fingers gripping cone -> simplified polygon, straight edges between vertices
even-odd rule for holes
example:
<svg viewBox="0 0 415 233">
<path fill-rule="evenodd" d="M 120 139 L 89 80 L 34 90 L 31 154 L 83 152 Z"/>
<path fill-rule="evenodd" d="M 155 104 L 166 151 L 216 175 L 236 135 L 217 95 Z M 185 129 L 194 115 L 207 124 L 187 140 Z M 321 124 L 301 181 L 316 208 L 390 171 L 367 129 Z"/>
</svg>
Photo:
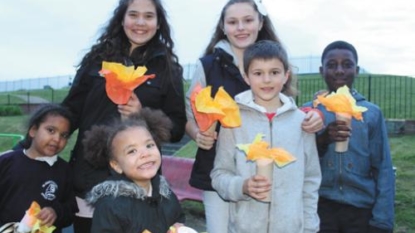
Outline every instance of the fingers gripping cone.
<svg viewBox="0 0 415 233">
<path fill-rule="evenodd" d="M 335 145 L 335 151 L 338 152 L 345 152 L 348 150 L 349 138 L 346 139 L 348 140 L 336 142 Z M 347 126 L 350 127 L 351 125 L 351 121 L 352 117 L 350 114 L 344 113 L 336 113 L 336 120 L 340 120 L 346 122 Z"/>
</svg>

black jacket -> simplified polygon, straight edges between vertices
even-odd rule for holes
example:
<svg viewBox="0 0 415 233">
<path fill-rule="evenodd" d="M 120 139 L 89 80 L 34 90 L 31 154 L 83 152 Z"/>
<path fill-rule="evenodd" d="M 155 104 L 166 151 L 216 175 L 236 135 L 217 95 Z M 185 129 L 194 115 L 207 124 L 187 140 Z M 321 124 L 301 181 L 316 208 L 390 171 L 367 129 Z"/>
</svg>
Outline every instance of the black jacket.
<svg viewBox="0 0 415 233">
<path fill-rule="evenodd" d="M 105 180 L 108 175 L 108 169 L 104 168 L 99 169 L 84 160 L 82 140 L 83 140 L 85 131 L 90 130 L 93 125 L 101 125 L 110 124 L 114 118 L 120 118 L 117 107 L 107 96 L 105 89 L 105 79 L 99 75 L 98 71 L 101 69 L 101 61 L 90 67 L 81 67 L 77 73 L 72 86 L 68 95 L 64 100 L 62 104 L 70 109 L 70 111 L 74 114 L 75 122 L 73 129 L 78 129 L 78 135 L 75 146 L 73 150 L 70 162 L 74 169 L 74 184 L 76 195 L 82 197 L 95 185 Z M 157 52 L 143 64 L 135 64 L 138 65 L 145 65 L 148 70 L 145 74 L 156 74 L 155 79 L 150 79 L 135 89 L 134 92 L 138 97 L 143 107 L 149 107 L 155 109 L 161 109 L 172 121 L 174 126 L 171 132 L 171 141 L 175 142 L 180 140 L 184 134 L 186 119 L 183 87 L 182 74 L 178 69 L 173 70 L 174 75 L 172 80 L 163 74 L 163 70 L 166 66 L 166 57 L 163 52 Z"/>
<path fill-rule="evenodd" d="M 244 80 L 238 68 L 233 62 L 232 56 L 220 48 L 216 48 L 214 53 L 206 56 L 200 59 L 203 66 L 206 78 L 206 86 L 212 86 L 212 97 L 215 95 L 219 87 L 223 86 L 227 93 L 232 97 L 244 91 L 249 89 L 249 87 Z M 216 153 L 216 141 L 211 150 L 198 149 L 194 165 L 192 171 L 190 181 L 189 180 L 190 185 L 196 188 L 204 190 L 213 190 L 211 183 L 210 173 L 213 168 L 213 165 Z M 220 122 L 215 130 L 219 131 L 220 126 Z"/>
<path fill-rule="evenodd" d="M 166 233 L 171 225 L 177 222 L 184 223 L 184 215 L 176 196 L 170 189 L 164 177 L 158 175 L 152 179 L 152 185 L 153 191 L 151 197 L 146 196 L 145 190 L 121 175 L 115 175 L 114 177 L 94 187 L 92 191 L 88 194 L 87 202 L 93 205 L 95 208 L 92 225 L 91 233 L 114 232 L 133 233 L 142 232 L 146 229 L 153 233 Z"/>
</svg>

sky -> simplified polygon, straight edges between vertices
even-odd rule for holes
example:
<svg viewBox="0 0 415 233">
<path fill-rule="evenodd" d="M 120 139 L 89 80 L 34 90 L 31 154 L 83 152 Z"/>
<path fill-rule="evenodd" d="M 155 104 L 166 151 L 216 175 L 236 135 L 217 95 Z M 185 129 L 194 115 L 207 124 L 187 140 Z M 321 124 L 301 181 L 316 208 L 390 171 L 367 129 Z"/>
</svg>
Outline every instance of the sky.
<svg viewBox="0 0 415 233">
<path fill-rule="evenodd" d="M 284 44 L 291 58 L 319 56 L 326 45 L 335 40 L 345 40 L 355 45 L 359 54 L 359 65 L 369 72 L 379 74 L 391 74 L 415 76 L 415 5 L 406 0 L 383 1 L 373 0 L 352 0 L 344 1 L 322 0 L 292 0 L 286 1 L 262 0 L 277 32 Z M 0 1 L 0 77 L 1 81 L 75 74 L 77 65 L 99 35 L 100 31 L 106 24 L 119 0 L 14 0 L 12 1 Z M 221 10 L 227 0 L 163 0 L 172 27 L 175 50 L 182 64 L 193 63 L 198 59 L 209 42 Z"/>
</svg>

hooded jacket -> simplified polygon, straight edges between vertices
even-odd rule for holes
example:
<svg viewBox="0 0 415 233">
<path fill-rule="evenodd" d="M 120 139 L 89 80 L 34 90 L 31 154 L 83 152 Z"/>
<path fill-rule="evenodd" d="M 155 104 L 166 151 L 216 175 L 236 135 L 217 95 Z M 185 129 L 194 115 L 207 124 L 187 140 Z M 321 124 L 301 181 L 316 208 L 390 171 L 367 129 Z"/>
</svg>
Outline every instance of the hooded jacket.
<svg viewBox="0 0 415 233">
<path fill-rule="evenodd" d="M 317 232 L 319 228 L 319 219 L 317 213 L 318 190 L 321 180 L 321 175 L 314 135 L 305 132 L 300 128 L 305 115 L 297 108 L 293 99 L 280 93 L 280 99 L 283 104 L 277 111 L 275 116 L 269 120 L 265 113 L 265 108 L 254 103 L 252 92 L 248 90 L 236 96 L 235 99 L 240 108 L 242 126 L 237 128 L 222 128 L 218 139 L 217 154 L 211 175 L 212 179 L 212 185 L 223 198 L 230 201 L 230 212 L 229 233 L 245 233 L 288 232 L 292 233 Z M 258 133 L 266 135 L 262 139 L 270 144 L 270 148 L 282 148 L 295 157 L 296 161 L 282 168 L 274 166 L 273 179 L 271 186 L 272 199 L 270 203 L 258 201 L 243 193 L 243 182 L 257 173 L 255 162 L 247 161 L 245 152 L 236 148 L 236 144 L 251 144 Z"/>
<path fill-rule="evenodd" d="M 170 189 L 168 184 L 164 177 L 158 175 L 152 179 L 152 196 L 147 196 L 145 190 L 128 179 L 121 175 L 115 175 L 110 179 L 97 185 L 93 188 L 86 199 L 88 203 L 95 207 L 92 223 L 91 233 L 119 232 L 128 233 L 133 233 L 142 232 L 146 229 L 153 233 L 166 233 L 171 225 L 178 222 L 184 224 L 184 216 L 178 200 L 174 193 Z"/>
</svg>

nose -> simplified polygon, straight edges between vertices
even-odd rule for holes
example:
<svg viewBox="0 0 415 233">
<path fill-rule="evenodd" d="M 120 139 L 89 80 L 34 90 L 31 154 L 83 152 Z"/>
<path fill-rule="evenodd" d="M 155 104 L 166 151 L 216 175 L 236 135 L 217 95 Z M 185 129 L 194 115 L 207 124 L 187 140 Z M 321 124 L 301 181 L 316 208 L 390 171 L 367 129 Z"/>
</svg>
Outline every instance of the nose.
<svg viewBox="0 0 415 233">
<path fill-rule="evenodd" d="M 344 69 L 343 69 L 342 65 L 337 65 L 336 70 L 335 69 L 336 74 L 343 74 L 344 73 Z"/>
<path fill-rule="evenodd" d="M 142 17 L 138 17 L 136 21 L 137 24 L 140 25 L 144 25 L 145 23 L 145 19 Z"/>
<path fill-rule="evenodd" d="M 147 149 L 143 149 L 139 151 L 139 157 L 141 158 L 145 158 L 150 156 L 149 150 Z"/>
<path fill-rule="evenodd" d="M 271 78 L 269 74 L 264 74 L 263 79 L 263 81 L 267 83 L 270 82 Z"/>
<path fill-rule="evenodd" d="M 244 24 L 241 20 L 241 22 L 238 22 L 237 29 L 239 30 L 243 30 L 244 28 Z"/>
</svg>

